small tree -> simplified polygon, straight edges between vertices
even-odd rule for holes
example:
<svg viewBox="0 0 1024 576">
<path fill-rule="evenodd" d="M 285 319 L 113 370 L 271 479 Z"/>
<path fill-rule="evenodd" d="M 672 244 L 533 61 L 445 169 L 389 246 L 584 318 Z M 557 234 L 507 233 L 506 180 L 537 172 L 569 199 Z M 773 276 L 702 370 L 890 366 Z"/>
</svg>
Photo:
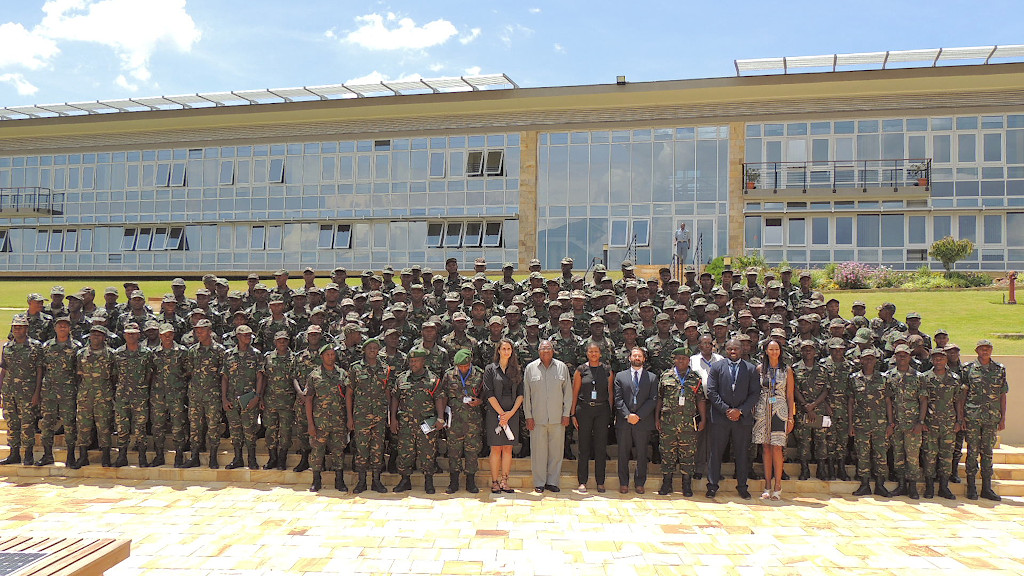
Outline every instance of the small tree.
<svg viewBox="0 0 1024 576">
<path fill-rule="evenodd" d="M 941 261 L 944 268 L 948 275 L 955 263 L 968 257 L 974 249 L 974 243 L 967 239 L 957 240 L 950 236 L 947 236 L 934 242 L 930 247 L 929 256 L 934 259 Z"/>
</svg>

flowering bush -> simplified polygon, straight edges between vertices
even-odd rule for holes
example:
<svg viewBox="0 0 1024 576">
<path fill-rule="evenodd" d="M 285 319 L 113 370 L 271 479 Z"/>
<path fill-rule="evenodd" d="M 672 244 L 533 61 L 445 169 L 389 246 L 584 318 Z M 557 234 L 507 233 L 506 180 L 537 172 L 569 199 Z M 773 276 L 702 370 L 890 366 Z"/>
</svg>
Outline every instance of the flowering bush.
<svg viewBox="0 0 1024 576">
<path fill-rule="evenodd" d="M 889 267 L 881 266 L 872 273 L 871 285 L 875 288 L 894 288 L 899 287 L 909 280 L 912 275 L 902 272 L 898 272 Z"/>
<path fill-rule="evenodd" d="M 834 281 L 840 289 L 862 289 L 870 287 L 870 283 L 873 275 L 873 271 L 868 265 L 857 262 L 848 261 L 837 265 L 833 277 Z"/>
</svg>

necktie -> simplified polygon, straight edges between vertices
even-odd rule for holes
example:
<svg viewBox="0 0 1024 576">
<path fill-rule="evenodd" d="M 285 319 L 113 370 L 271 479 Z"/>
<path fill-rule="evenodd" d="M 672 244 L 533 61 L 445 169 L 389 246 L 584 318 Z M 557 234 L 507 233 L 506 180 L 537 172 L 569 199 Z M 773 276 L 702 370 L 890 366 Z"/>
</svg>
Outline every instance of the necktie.
<svg viewBox="0 0 1024 576">
<path fill-rule="evenodd" d="M 732 385 L 731 387 L 733 391 L 735 391 L 737 375 L 738 375 L 738 362 L 730 362 L 730 370 L 732 378 Z"/>
<path fill-rule="evenodd" d="M 635 408 L 638 399 L 639 379 L 639 371 L 634 371 L 633 374 L 634 387 L 633 398 L 633 402 Z"/>
</svg>

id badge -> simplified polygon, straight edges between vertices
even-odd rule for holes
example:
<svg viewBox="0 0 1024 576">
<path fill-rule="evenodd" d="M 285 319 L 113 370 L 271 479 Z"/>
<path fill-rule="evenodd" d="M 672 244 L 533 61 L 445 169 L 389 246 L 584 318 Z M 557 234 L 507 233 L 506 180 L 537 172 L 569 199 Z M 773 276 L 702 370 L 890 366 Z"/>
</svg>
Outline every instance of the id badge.
<svg viewBox="0 0 1024 576">
<path fill-rule="evenodd" d="M 591 399 L 592 401 L 596 401 L 598 398 L 598 396 L 596 388 L 592 390 L 591 395 Z"/>
<path fill-rule="evenodd" d="M 473 402 L 474 400 L 475 399 L 469 396 L 465 396 L 463 397 L 463 401 L 465 404 L 469 404 Z"/>
<path fill-rule="evenodd" d="M 683 407 L 681 406 L 685 406 L 686 400 L 685 396 L 681 395 L 680 396 L 678 400 L 678 406 Z"/>
</svg>

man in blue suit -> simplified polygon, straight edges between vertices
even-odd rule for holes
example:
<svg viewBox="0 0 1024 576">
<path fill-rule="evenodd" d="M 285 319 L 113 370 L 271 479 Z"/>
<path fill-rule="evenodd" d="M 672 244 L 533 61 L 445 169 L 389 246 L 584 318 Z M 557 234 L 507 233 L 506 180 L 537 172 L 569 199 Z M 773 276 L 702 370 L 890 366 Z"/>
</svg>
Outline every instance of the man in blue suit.
<svg viewBox="0 0 1024 576">
<path fill-rule="evenodd" d="M 754 422 L 753 409 L 760 397 L 760 385 L 755 365 L 740 358 L 741 344 L 733 338 L 726 343 L 726 358 L 713 363 L 709 371 L 707 388 L 709 424 L 709 453 L 707 497 L 714 498 L 718 491 L 724 450 L 731 438 L 737 476 L 737 491 L 742 498 L 750 499 L 747 483 L 750 467 L 748 456 Z"/>
<path fill-rule="evenodd" d="M 647 450 L 650 435 L 655 426 L 654 411 L 657 403 L 658 385 L 658 376 L 645 369 L 646 355 L 642 349 L 635 347 L 630 351 L 630 368 L 615 374 L 614 385 L 615 409 L 617 413 L 618 471 L 621 494 L 628 493 L 629 479 L 629 462 L 631 450 L 636 449 L 636 468 L 634 483 L 636 494 L 643 494 L 646 480 L 648 459 Z"/>
</svg>

